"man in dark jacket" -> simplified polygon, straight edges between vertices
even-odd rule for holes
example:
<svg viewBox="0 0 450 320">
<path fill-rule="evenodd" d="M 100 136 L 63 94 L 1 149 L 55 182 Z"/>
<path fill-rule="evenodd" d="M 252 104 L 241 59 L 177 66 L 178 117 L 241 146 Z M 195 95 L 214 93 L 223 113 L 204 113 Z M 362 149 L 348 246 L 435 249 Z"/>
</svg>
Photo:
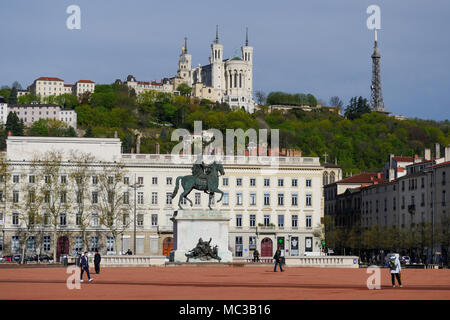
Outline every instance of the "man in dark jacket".
<svg viewBox="0 0 450 320">
<path fill-rule="evenodd" d="M 81 269 L 80 282 L 84 282 L 84 280 L 82 278 L 85 270 L 89 281 L 90 282 L 94 280 L 90 277 L 89 268 L 88 254 L 86 251 L 83 256 L 81 258 Z"/>
<path fill-rule="evenodd" d="M 99 274 L 100 270 L 101 255 L 99 253 L 97 249 L 95 252 L 94 258 L 94 262 L 95 270 L 96 274 Z"/>
<path fill-rule="evenodd" d="M 277 266 L 278 264 L 281 271 L 282 272 L 283 272 L 281 260 L 281 250 L 282 249 L 278 248 L 273 258 L 274 258 L 275 261 L 274 272 L 278 272 L 276 270 Z"/>
</svg>

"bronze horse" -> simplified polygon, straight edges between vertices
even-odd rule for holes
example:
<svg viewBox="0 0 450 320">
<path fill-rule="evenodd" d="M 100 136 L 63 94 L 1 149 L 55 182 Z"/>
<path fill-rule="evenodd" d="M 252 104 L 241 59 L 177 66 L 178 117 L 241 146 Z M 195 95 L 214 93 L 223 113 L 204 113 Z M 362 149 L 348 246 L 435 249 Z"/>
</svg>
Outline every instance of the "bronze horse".
<svg viewBox="0 0 450 320">
<path fill-rule="evenodd" d="M 194 203 L 186 196 L 194 189 L 203 191 L 209 195 L 209 201 L 208 206 L 211 211 L 212 209 L 210 205 L 215 192 L 222 194 L 220 198 L 217 202 L 221 201 L 223 197 L 223 192 L 218 189 L 219 179 L 219 172 L 222 176 L 225 174 L 223 166 L 221 163 L 216 163 L 215 160 L 212 164 L 208 165 L 208 169 L 206 173 L 207 178 L 203 179 L 192 175 L 182 176 L 177 177 L 174 190 L 172 194 L 172 198 L 176 197 L 179 187 L 179 182 L 181 179 L 181 184 L 183 188 L 183 191 L 179 197 L 178 206 L 182 211 L 181 202 L 183 198 L 187 199 L 192 207 Z"/>
</svg>

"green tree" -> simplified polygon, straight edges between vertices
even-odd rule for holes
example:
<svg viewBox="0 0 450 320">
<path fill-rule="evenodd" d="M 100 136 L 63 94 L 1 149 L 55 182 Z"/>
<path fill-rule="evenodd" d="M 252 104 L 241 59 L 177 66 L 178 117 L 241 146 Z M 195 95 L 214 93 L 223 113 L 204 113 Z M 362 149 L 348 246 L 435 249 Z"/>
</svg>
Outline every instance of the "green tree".
<svg viewBox="0 0 450 320">
<path fill-rule="evenodd" d="M 350 100 L 349 105 L 346 106 L 345 112 L 344 114 L 346 118 L 350 120 L 354 120 L 361 117 L 363 114 L 371 112 L 370 108 L 367 102 L 367 99 L 361 97 L 361 96 L 359 97 L 352 97 Z"/>
<path fill-rule="evenodd" d="M 188 85 L 186 83 L 182 83 L 177 87 L 177 91 L 179 91 L 182 96 L 190 96 L 191 94 L 192 88 Z"/>
<path fill-rule="evenodd" d="M 8 115 L 6 125 L 5 127 L 6 135 L 10 130 L 12 134 L 14 136 L 23 136 L 24 134 L 24 124 L 22 120 L 20 120 L 15 112 L 10 112 Z"/>
<path fill-rule="evenodd" d="M 8 100 L 8 104 L 13 105 L 17 104 L 18 102 L 17 94 L 17 90 L 16 87 L 13 87 L 11 90 Z"/>
<path fill-rule="evenodd" d="M 93 132 L 92 127 L 89 126 L 86 130 L 86 131 L 84 135 L 85 138 L 90 138 L 94 137 L 94 136 Z"/>
</svg>

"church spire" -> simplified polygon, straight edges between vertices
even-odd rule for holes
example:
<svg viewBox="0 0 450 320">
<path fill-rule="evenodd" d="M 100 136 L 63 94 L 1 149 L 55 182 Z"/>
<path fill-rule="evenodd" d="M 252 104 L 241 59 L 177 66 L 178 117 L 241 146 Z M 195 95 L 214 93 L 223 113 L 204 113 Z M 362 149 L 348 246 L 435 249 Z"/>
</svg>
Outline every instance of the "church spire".
<svg viewBox="0 0 450 320">
<path fill-rule="evenodd" d="M 246 39 L 245 46 L 248 46 L 248 27 L 246 27 Z"/>
<path fill-rule="evenodd" d="M 189 52 L 187 50 L 187 37 L 184 38 L 185 42 L 184 49 L 184 53 L 185 53 Z"/>
<path fill-rule="evenodd" d="M 216 36 L 215 43 L 218 44 L 219 42 L 218 29 L 218 25 L 216 25 Z"/>
</svg>

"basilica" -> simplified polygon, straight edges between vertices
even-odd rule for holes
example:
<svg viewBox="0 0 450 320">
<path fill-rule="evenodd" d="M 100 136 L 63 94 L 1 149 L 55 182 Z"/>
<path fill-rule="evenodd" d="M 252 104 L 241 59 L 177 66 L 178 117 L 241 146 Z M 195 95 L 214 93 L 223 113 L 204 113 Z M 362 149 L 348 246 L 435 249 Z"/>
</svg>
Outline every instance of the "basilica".
<svg viewBox="0 0 450 320">
<path fill-rule="evenodd" d="M 253 98 L 252 76 L 253 68 L 253 47 L 248 45 L 248 32 L 247 30 L 245 43 L 241 48 L 241 56 L 236 56 L 225 60 L 223 55 L 224 47 L 219 41 L 218 27 L 216 29 L 216 36 L 215 40 L 211 45 L 211 53 L 208 64 L 202 66 L 192 67 L 192 55 L 188 53 L 187 44 L 187 38 L 185 38 L 185 43 L 179 58 L 177 75 L 169 80 L 173 85 L 174 91 L 180 84 L 185 83 L 192 88 L 192 96 L 217 102 L 221 102 L 229 104 L 233 108 L 241 108 L 248 112 L 253 113 L 255 104 Z"/>
</svg>

